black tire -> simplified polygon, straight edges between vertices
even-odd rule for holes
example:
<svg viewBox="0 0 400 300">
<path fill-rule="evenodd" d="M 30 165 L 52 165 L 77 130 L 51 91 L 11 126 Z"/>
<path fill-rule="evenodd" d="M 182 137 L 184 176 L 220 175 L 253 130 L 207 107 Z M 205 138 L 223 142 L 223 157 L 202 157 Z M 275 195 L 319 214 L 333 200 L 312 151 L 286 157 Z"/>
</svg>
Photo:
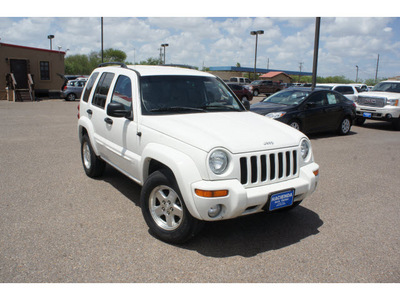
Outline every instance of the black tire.
<svg viewBox="0 0 400 300">
<path fill-rule="evenodd" d="M 288 125 L 300 131 L 302 130 L 302 129 L 300 121 L 296 120 L 298 119 L 294 119 L 290 121 L 289 120 Z"/>
<path fill-rule="evenodd" d="M 67 95 L 66 100 L 69 101 L 75 101 L 76 99 L 76 95 L 73 93 L 71 93 Z"/>
<path fill-rule="evenodd" d="M 346 135 L 350 132 L 352 124 L 351 119 L 348 117 L 344 117 L 340 123 L 337 131 L 339 135 Z"/>
<path fill-rule="evenodd" d="M 355 125 L 361 126 L 365 123 L 366 119 L 362 117 L 356 117 L 355 121 Z"/>
<path fill-rule="evenodd" d="M 259 95 L 259 91 L 257 89 L 253 91 L 253 96 L 258 96 Z"/>
<path fill-rule="evenodd" d="M 392 126 L 393 124 L 393 129 L 397 131 L 400 131 L 400 118 L 396 120 L 394 122 L 393 120 Z"/>
<path fill-rule="evenodd" d="M 199 232 L 202 227 L 203 222 L 191 216 L 184 203 L 184 201 L 172 172 L 165 170 L 156 171 L 150 175 L 144 184 L 141 193 L 140 202 L 143 216 L 152 234 L 164 242 L 175 244 L 180 244 L 185 242 Z"/>
<path fill-rule="evenodd" d="M 83 167 L 87 176 L 93 178 L 101 176 L 104 172 L 105 167 L 106 163 L 100 158 L 97 156 L 93 150 L 89 137 L 85 134 L 82 139 L 81 148 L 81 156 Z"/>
</svg>

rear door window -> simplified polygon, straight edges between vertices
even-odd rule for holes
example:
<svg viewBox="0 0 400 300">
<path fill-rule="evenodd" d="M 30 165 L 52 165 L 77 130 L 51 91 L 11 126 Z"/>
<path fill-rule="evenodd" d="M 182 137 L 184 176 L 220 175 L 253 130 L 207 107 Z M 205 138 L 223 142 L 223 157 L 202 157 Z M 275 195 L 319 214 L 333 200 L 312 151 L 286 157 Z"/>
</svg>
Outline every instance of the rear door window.
<svg viewBox="0 0 400 300">
<path fill-rule="evenodd" d="M 107 97 L 112 81 L 114 77 L 114 73 L 113 73 L 106 72 L 102 74 L 100 78 L 97 86 L 95 92 L 92 102 L 92 104 L 100 108 L 104 109 Z"/>
</svg>

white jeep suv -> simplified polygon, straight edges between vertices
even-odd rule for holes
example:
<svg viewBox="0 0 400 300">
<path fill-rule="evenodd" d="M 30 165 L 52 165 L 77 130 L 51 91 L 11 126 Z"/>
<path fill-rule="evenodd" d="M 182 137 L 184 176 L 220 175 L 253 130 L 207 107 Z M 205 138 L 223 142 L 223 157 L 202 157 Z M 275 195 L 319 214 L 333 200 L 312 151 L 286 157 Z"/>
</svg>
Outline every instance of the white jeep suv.
<svg viewBox="0 0 400 300">
<path fill-rule="evenodd" d="M 106 162 L 142 186 L 140 202 L 144 218 L 150 229 L 161 240 L 173 243 L 182 243 L 198 232 L 203 222 L 227 219 L 264 211 L 287 210 L 296 206 L 314 191 L 317 185 L 319 166 L 314 163 L 310 140 L 300 132 L 284 124 L 245 110 L 241 103 L 223 81 L 210 74 L 188 69 L 160 66 L 101 66 L 93 71 L 80 100 L 78 128 L 83 168 L 88 176 L 95 177 L 102 175 Z"/>
<path fill-rule="evenodd" d="M 360 93 L 356 102 L 356 119 L 355 123 L 358 125 L 362 125 L 365 121 L 367 119 L 386 121 L 392 122 L 393 126 L 395 130 L 400 130 L 400 81 L 389 80 L 387 81 L 383 81 L 376 85 L 371 91 Z"/>
</svg>

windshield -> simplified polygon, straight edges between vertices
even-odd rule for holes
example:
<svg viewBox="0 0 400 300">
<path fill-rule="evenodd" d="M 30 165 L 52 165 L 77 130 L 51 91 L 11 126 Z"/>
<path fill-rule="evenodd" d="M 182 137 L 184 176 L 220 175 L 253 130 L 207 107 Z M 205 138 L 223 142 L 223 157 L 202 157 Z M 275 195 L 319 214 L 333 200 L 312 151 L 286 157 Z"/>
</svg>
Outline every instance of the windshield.
<svg viewBox="0 0 400 300">
<path fill-rule="evenodd" d="M 244 108 L 226 86 L 219 80 L 213 77 L 189 76 L 145 76 L 141 78 L 142 106 L 142 114 L 165 114 L 188 113 L 199 112 L 222 111 L 244 111 Z"/>
<path fill-rule="evenodd" d="M 276 93 L 265 99 L 261 102 L 289 105 L 296 105 L 302 102 L 311 92 L 312 91 L 299 91 L 293 90 L 291 91 L 286 90 Z"/>
<path fill-rule="evenodd" d="M 393 92 L 400 93 L 400 82 L 382 82 L 378 84 L 371 90 L 374 91 L 391 92 Z"/>
</svg>

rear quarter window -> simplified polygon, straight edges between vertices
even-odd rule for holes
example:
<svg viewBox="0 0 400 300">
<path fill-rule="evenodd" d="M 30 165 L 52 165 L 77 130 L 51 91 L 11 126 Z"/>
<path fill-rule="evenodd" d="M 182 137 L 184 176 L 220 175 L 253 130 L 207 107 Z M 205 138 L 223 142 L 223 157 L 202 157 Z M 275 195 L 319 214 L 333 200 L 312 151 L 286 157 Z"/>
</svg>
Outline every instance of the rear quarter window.
<svg viewBox="0 0 400 300">
<path fill-rule="evenodd" d="M 82 99 L 84 102 L 88 102 L 89 96 L 90 94 L 94 84 L 97 78 L 99 73 L 98 72 L 94 72 L 87 83 L 86 87 L 83 94 Z"/>
</svg>

